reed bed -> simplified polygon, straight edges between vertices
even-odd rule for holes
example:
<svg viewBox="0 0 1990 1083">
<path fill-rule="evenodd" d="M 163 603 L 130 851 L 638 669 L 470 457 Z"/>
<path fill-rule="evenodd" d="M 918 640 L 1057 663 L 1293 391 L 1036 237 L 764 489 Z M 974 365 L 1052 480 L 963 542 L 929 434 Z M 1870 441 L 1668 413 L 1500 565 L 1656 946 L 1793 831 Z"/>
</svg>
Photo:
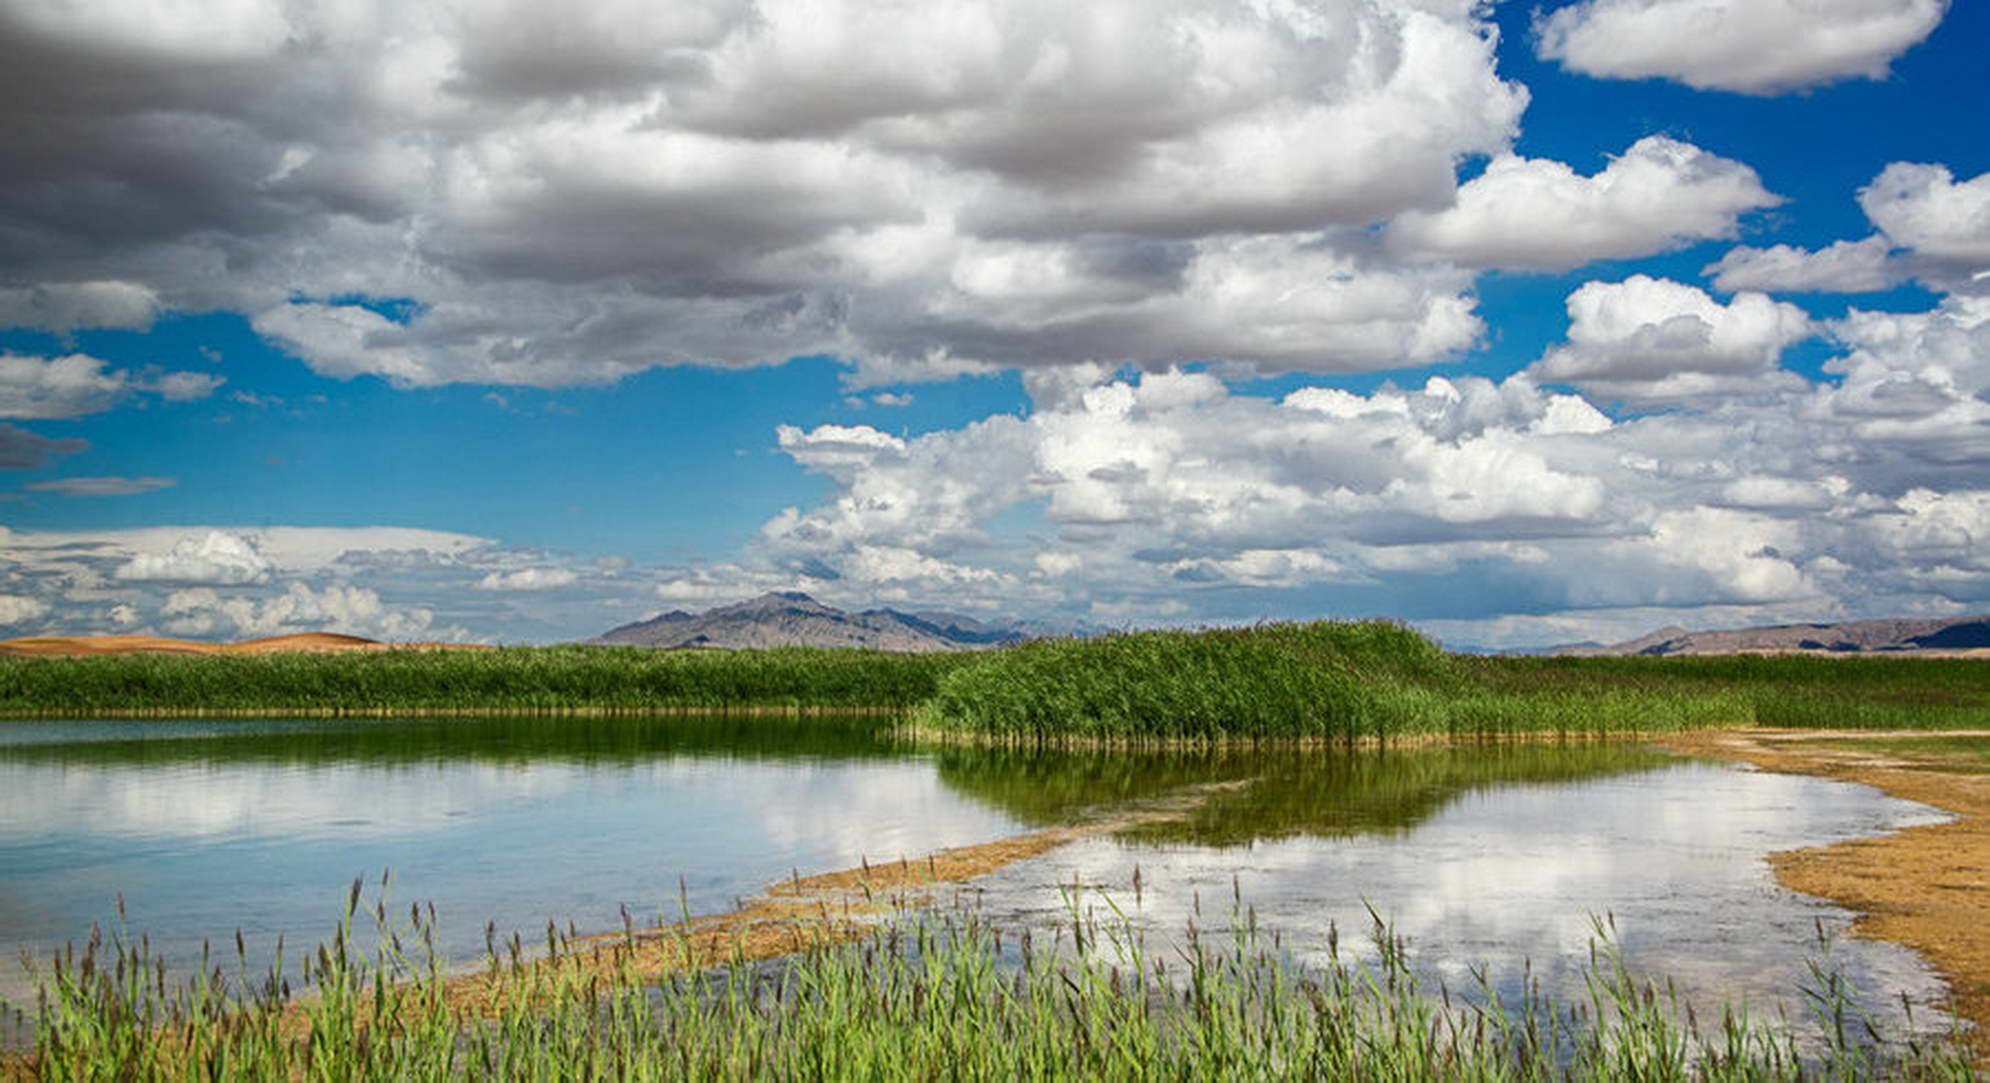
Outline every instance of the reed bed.
<svg viewBox="0 0 1990 1083">
<path fill-rule="evenodd" d="M 259 978 L 214 965 L 176 983 L 142 943 L 100 939 L 58 958 L 45 972 L 36 1045 L 5 1065 L 12 1078 L 51 1080 L 280 1079 L 1101 1080 L 1260 1079 L 1660 1080 L 1973 1079 L 1969 1058 L 1951 1038 L 1882 1034 L 1852 1009 L 1841 980 L 1820 966 L 1795 998 L 1810 1007 L 1821 1040 L 1807 1045 L 1789 1028 L 1727 1011 L 1704 1023 L 1657 984 L 1632 976 L 1604 923 L 1597 924 L 1586 998 L 1558 1003 L 1535 992 L 1508 1004 L 1483 979 L 1476 991 L 1427 987 L 1405 949 L 1378 918 L 1373 952 L 1341 954 L 1336 938 L 1326 966 L 1299 966 L 1242 910 L 1212 936 L 1194 926 L 1159 949 L 1112 904 L 1083 909 L 1068 895 L 1069 925 L 1006 936 L 966 909 L 936 919 L 901 912 L 866 942 L 819 942 L 788 959 L 644 980 L 626 968 L 562 965 L 563 940 L 549 932 L 549 958 L 534 963 L 494 945 L 485 961 L 488 997 L 471 1004 L 449 995 L 450 977 L 434 951 L 433 916 L 417 908 L 396 928 L 383 902 L 372 908 L 380 943 L 369 953 L 353 943 L 354 916 L 367 920 L 357 887 L 335 936 L 307 957 L 295 997 L 279 962 Z"/>
<path fill-rule="evenodd" d="M 611 647 L 549 647 L 467 651 L 395 651 L 214 657 L 143 654 L 104 657 L 0 659 L 0 715 L 20 717 L 176 717 L 192 715 L 413 716 L 428 714 L 611 714 L 626 713 L 902 710 L 932 695 L 941 676 L 969 660 L 952 654 L 907 655 L 848 649 L 781 648 L 746 651 L 668 651 Z"/>
<path fill-rule="evenodd" d="M 1551 735 L 1651 734 L 1718 726 L 1954 729 L 1990 725 L 1990 688 L 1983 661 L 1878 657 L 1491 658 L 1451 655 L 1406 626 L 1381 621 L 1325 622 L 1116 634 L 1087 640 L 1044 640 L 986 652 L 900 654 L 848 649 L 659 651 L 640 648 L 568 647 L 204 657 L 161 655 L 0 660 L 0 717 L 395 717 L 513 715 L 601 716 L 724 713 L 744 716 L 873 713 L 927 734 L 1007 741 L 1119 744 L 1255 741 L 1364 741 Z"/>
<path fill-rule="evenodd" d="M 1717 688 L 1681 689 L 1658 682 L 1538 684 L 1490 679 L 1482 668 L 1464 664 L 1406 626 L 1372 621 L 1261 625 L 1247 628 L 1137 633 L 1083 641 L 1044 641 L 1015 646 L 944 675 L 935 694 L 912 714 L 914 727 L 937 732 L 966 732 L 1021 742 L 1220 742 L 1232 740 L 1384 740 L 1426 737 L 1656 733 L 1750 721 L 1747 701 Z"/>
</svg>

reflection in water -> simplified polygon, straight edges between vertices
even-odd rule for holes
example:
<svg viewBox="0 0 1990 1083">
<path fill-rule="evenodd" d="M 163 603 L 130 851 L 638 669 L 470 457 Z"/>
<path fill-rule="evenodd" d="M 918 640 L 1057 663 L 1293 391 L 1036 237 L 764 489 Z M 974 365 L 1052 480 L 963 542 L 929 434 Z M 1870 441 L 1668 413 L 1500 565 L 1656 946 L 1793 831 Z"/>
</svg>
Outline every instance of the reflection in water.
<svg viewBox="0 0 1990 1083">
<path fill-rule="evenodd" d="M 534 942 L 550 916 L 596 930 L 615 927 L 625 903 L 642 921 L 680 909 L 719 910 L 798 869 L 819 871 L 1002 837 L 1021 828 L 1014 818 L 948 790 L 924 761 L 892 751 L 870 722 L 756 720 L 740 723 L 677 719 L 509 719 L 410 723 L 84 723 L 0 725 L 0 999 L 21 1000 L 18 949 L 46 952 L 113 918 L 115 897 L 125 895 L 132 922 L 176 961 L 195 957 L 202 936 L 224 943 L 238 927 L 261 954 L 283 933 L 293 945 L 315 943 L 331 929 L 351 878 L 392 869 L 396 902 L 435 901 L 450 958 L 467 963 L 482 954 L 485 921 Z"/>
<path fill-rule="evenodd" d="M 118 892 L 128 897 L 133 923 L 180 960 L 239 927 L 260 952 L 281 932 L 300 945 L 326 933 L 352 876 L 394 869 L 396 901 L 434 900 L 455 961 L 479 956 L 486 919 L 533 942 L 549 915 L 595 930 L 615 927 L 623 903 L 644 918 L 679 909 L 679 875 L 692 910 L 716 911 L 782 877 L 987 840 L 1208 781 L 1237 782 L 1187 818 L 1068 847 L 985 880 L 996 914 L 1050 922 L 1062 911 L 1056 887 L 1077 877 L 1127 900 L 1136 864 L 1147 886 L 1142 916 L 1173 934 L 1200 900 L 1216 925 L 1235 884 L 1299 957 L 1324 950 L 1330 923 L 1356 946 L 1371 902 L 1454 989 L 1467 983 L 1466 967 L 1488 962 L 1512 994 L 1522 958 L 1566 994 L 1586 955 L 1590 915 L 1612 912 L 1634 965 L 1678 977 L 1694 995 L 1786 996 L 1798 980 L 1813 919 L 1841 928 L 1845 914 L 1775 887 L 1762 854 L 1903 825 L 1926 812 L 1859 787 L 1686 763 L 1631 744 L 1481 745 L 1345 753 L 1100 754 L 909 748 L 881 734 L 877 720 L 535 719 L 396 722 L 23 723 L 0 725 L 0 998 L 21 996 L 16 949 L 49 950 L 110 915 Z M 1863 988 L 1931 996 L 1935 985 L 1912 955 L 1883 944 L 1841 943 L 1838 959 Z"/>
<path fill-rule="evenodd" d="M 1838 907 L 1780 889 L 1763 859 L 1767 853 L 1938 821 L 1940 814 L 1857 785 L 1685 762 L 1628 773 L 1582 772 L 1578 754 L 1565 775 L 1546 758 L 1522 773 L 1563 782 L 1499 785 L 1453 753 L 1418 763 L 1418 753 L 1364 763 L 1321 764 L 1326 775 L 1355 780 L 1350 796 L 1306 789 L 1303 770 L 1290 768 L 1268 784 L 1256 831 L 1240 831 L 1213 808 L 1187 825 L 1169 825 L 1164 836 L 1089 840 L 985 879 L 983 900 L 996 917 L 1051 925 L 1067 917 L 1063 894 L 1074 881 L 1135 910 L 1132 876 L 1138 866 L 1144 887 L 1137 914 L 1158 935 L 1176 935 L 1200 905 L 1202 924 L 1224 927 L 1239 896 L 1299 959 L 1322 963 L 1332 927 L 1344 950 L 1370 950 L 1371 904 L 1407 942 L 1413 959 L 1455 991 L 1474 985 L 1473 967 L 1483 965 L 1504 999 L 1520 997 L 1528 967 L 1552 996 L 1580 1000 L 1595 918 L 1611 919 L 1634 971 L 1672 980 L 1703 1014 L 1733 1000 L 1805 1017 L 1798 990 L 1810 978 L 1805 959 L 1819 957 L 1815 929 L 1843 930 L 1851 916 Z M 1941 1026 L 1941 985 L 1917 956 L 1895 945 L 1847 939 L 1835 943 L 1830 958 L 1862 993 L 1860 1004 L 1882 1022 L 1900 1022 L 1902 992 L 1913 1000 L 1919 1024 Z M 1350 835 L 1348 823 L 1374 815 L 1388 793 L 1402 793 L 1424 810 L 1404 820 L 1381 816 L 1376 831 Z M 1247 805 L 1258 784 L 1233 797 Z"/>
<path fill-rule="evenodd" d="M 1144 825 L 1129 836 L 1150 841 L 1189 840 L 1211 845 L 1246 843 L 1298 834 L 1329 836 L 1402 830 L 1421 822 L 1461 794 L 1500 784 L 1569 782 L 1655 767 L 1675 759 L 1645 746 L 1621 742 L 1536 743 L 1532 742 L 1366 749 L 1358 752 L 1235 749 L 1214 753 L 1168 752 L 1058 752 L 1028 749 L 949 748 L 936 755 L 941 775 L 951 786 L 989 802 L 1034 825 L 1066 822 L 1092 808 L 1161 795 L 1186 785 L 1233 779 L 1245 785 L 1221 792 L 1185 821 Z"/>
</svg>

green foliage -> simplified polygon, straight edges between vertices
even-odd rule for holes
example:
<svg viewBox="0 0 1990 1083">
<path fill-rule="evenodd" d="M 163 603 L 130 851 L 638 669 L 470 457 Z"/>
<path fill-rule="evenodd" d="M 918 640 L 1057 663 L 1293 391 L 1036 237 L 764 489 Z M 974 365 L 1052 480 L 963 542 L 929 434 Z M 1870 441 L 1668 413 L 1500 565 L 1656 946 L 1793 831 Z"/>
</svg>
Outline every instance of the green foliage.
<svg viewBox="0 0 1990 1083">
<path fill-rule="evenodd" d="M 1990 726 L 1990 681 L 1980 660 L 1782 656 L 1663 658 L 1485 658 L 1449 655 L 1405 625 L 1373 621 L 1269 624 L 1241 628 L 1131 633 L 1086 640 L 1045 640 L 987 652 L 916 654 L 807 648 L 725 651 L 658 651 L 639 648 L 569 647 L 205 657 L 142 655 L 70 659 L 0 659 L 0 717 L 136 717 L 211 714 L 379 715 L 648 713 L 767 710 L 911 712 L 914 727 L 1019 741 L 1070 740 L 1105 742 L 1404 738 L 1424 736 L 1651 733 L 1724 725 L 1866 728 L 1945 728 Z"/>
<path fill-rule="evenodd" d="M 1135 743 L 1148 740 L 1285 739 L 1347 740 L 1460 735 L 1649 733 L 1748 721 L 1744 704 L 1715 690 L 1684 691 L 1622 683 L 1596 686 L 1495 681 L 1407 627 L 1387 622 L 1317 622 L 1202 631 L 1145 632 L 1089 640 L 1030 643 L 996 653 L 944 676 L 936 695 L 914 714 L 915 726 L 933 730 L 970 732 L 1019 741 L 1082 739 Z"/>
<path fill-rule="evenodd" d="M 487 955 L 489 995 L 480 1011 L 447 996 L 448 970 L 434 953 L 434 914 L 415 910 L 403 928 L 383 904 L 363 905 L 358 884 L 333 939 L 306 957 L 300 997 L 291 998 L 282 965 L 259 979 L 215 965 L 184 982 L 169 982 L 143 943 L 97 941 L 45 970 L 36 1045 L 11 1074 L 47 1080 L 283 1079 L 958 1080 L 1743 1080 L 1862 1079 L 1971 1080 L 1968 1056 L 1950 1041 L 1880 1035 L 1851 1008 L 1840 978 L 1820 966 L 1802 993 L 1824 1038 L 1821 1050 L 1802 1051 L 1791 1034 L 1729 1010 L 1704 1026 L 1658 985 L 1632 976 L 1603 922 L 1597 924 L 1586 998 L 1566 1005 L 1531 992 L 1520 1004 L 1504 1003 L 1485 981 L 1463 992 L 1424 989 L 1403 943 L 1377 919 L 1374 963 L 1343 958 L 1336 944 L 1324 966 L 1295 966 L 1245 913 L 1232 913 L 1227 937 L 1213 938 L 1190 923 L 1185 938 L 1153 951 L 1136 923 L 1067 896 L 1069 924 L 1007 939 L 968 910 L 937 921 L 901 914 L 868 943 L 823 944 L 772 965 L 736 963 L 714 972 L 644 980 L 617 954 L 603 967 L 560 964 L 603 949 L 548 934 L 549 963 L 521 962 L 516 941 Z M 379 927 L 379 946 L 370 954 L 354 942 L 354 915 Z"/>
<path fill-rule="evenodd" d="M 506 713 L 746 708 L 904 709 L 932 694 L 941 676 L 964 662 L 957 654 L 906 655 L 849 649 L 784 648 L 747 651 L 670 651 L 606 647 L 548 647 L 478 651 L 400 650 L 330 654 L 284 653 L 253 656 L 190 656 L 155 654 L 75 658 L 0 659 L 0 716 L 132 716 L 201 712 L 366 714 L 468 711 Z"/>
<path fill-rule="evenodd" d="M 1990 670 L 1982 660 L 1888 656 L 1822 657 L 1811 655 L 1733 655 L 1725 656 L 1573 658 L 1459 658 L 1457 662 L 1490 687 L 1507 694 L 1610 695 L 1717 698 L 1727 701 L 1738 715 L 1725 723 L 1800 728 L 1891 729 L 1979 728 L 1990 724 Z"/>
</svg>

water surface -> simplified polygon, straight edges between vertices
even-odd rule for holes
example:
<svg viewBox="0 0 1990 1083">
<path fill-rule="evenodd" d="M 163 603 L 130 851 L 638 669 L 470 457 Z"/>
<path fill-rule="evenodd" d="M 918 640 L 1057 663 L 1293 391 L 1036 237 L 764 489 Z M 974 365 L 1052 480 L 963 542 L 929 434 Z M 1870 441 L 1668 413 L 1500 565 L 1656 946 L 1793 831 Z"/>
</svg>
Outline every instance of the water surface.
<svg viewBox="0 0 1990 1083">
<path fill-rule="evenodd" d="M 1788 1001 L 1805 978 L 1817 930 L 1842 931 L 1850 914 L 1776 886 L 1764 854 L 1928 822 L 1938 814 L 1860 786 L 1680 760 L 1628 743 L 1482 745 L 1386 751 L 1112 755 L 911 748 L 879 734 L 875 720 L 755 719 L 733 722 L 687 719 L 518 719 L 402 721 L 0 723 L 0 996 L 18 1001 L 26 989 L 17 951 L 45 953 L 111 919 L 122 892 L 131 922 L 173 961 L 195 958 L 202 937 L 229 942 L 238 927 L 260 961 L 281 932 L 294 945 L 313 945 L 333 927 L 351 879 L 394 870 L 393 901 L 435 903 L 450 960 L 473 964 L 483 953 L 485 921 L 534 944 L 549 917 L 595 932 L 618 927 L 624 905 L 643 919 L 725 909 L 779 879 L 980 842 L 1212 782 L 1232 783 L 1187 817 L 1077 844 L 998 872 L 977 885 L 995 918 L 1051 925 L 1065 913 L 1060 888 L 1075 882 L 1129 906 L 1136 866 L 1145 885 L 1135 917 L 1169 936 L 1200 908 L 1205 926 L 1223 922 L 1235 889 L 1300 961 L 1319 961 L 1334 928 L 1345 951 L 1361 947 L 1371 907 L 1388 917 L 1430 976 L 1461 989 L 1479 966 L 1510 997 L 1530 965 L 1553 995 L 1578 994 L 1596 919 L 1613 914 L 1617 939 L 1639 972 L 1671 977 L 1699 1003 Z M 1843 940 L 1831 952 L 1870 1010 L 1888 1020 L 1901 992 L 1927 1010 L 1941 987 L 1915 955 L 1893 945 Z"/>
</svg>

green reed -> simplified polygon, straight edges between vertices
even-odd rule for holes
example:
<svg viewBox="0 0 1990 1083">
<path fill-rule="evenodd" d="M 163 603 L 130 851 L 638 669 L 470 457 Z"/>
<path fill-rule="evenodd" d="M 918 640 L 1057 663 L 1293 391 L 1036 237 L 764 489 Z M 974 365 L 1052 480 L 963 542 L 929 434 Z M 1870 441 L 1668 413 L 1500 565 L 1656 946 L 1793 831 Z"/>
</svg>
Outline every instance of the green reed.
<svg viewBox="0 0 1990 1083">
<path fill-rule="evenodd" d="M 1540 685 L 1489 679 L 1483 667 L 1467 664 L 1404 625 L 1369 621 L 1260 625 L 1246 628 L 1135 633 L 1089 640 L 1036 642 L 1008 648 L 944 675 L 936 694 L 913 713 L 915 727 L 938 731 L 964 731 L 1019 741 L 1091 740 L 1107 742 L 1315 739 L 1346 740 L 1551 733 L 1571 734 L 1650 733 L 1750 721 L 1747 703 L 1721 690 L 1618 683 Z"/>
<path fill-rule="evenodd" d="M 1160 946 L 1112 904 L 1084 907 L 1067 894 L 1068 924 L 1007 935 L 967 909 L 936 918 L 901 912 L 866 942 L 818 943 L 784 960 L 643 980 L 613 940 L 589 945 L 548 932 L 547 958 L 535 964 L 494 943 L 484 962 L 485 997 L 471 1006 L 450 994 L 452 980 L 434 950 L 434 915 L 415 907 L 404 924 L 382 902 L 364 906 L 356 884 L 336 934 L 303 961 L 304 986 L 289 988 L 281 959 L 257 979 L 216 966 L 174 982 L 148 948 L 113 935 L 63 955 L 44 970 L 37 1045 L 8 1062 L 6 1075 L 46 1080 L 327 1079 L 1177 1080 L 1181 1079 L 1750 1080 L 1860 1079 L 1971 1080 L 1969 1059 L 1951 1037 L 1887 1036 L 1852 1010 L 1841 980 L 1821 966 L 1796 997 L 1811 1006 L 1821 1041 L 1807 1047 L 1789 1030 L 1727 1010 L 1705 1022 L 1627 967 L 1605 923 L 1598 923 L 1586 996 L 1562 1003 L 1532 991 L 1508 1003 L 1482 978 L 1476 990 L 1431 989 L 1419 976 L 1404 945 L 1377 919 L 1373 952 L 1342 954 L 1334 937 L 1325 965 L 1299 965 L 1241 908 L 1213 933 L 1195 926 Z M 371 953 L 355 945 L 355 917 L 378 930 Z M 607 951 L 606 967 L 561 966 L 561 962 Z"/>
<path fill-rule="evenodd" d="M 146 717 L 253 715 L 398 716 L 481 714 L 625 714 L 873 711 L 884 717 L 909 713 L 911 728 L 1017 741 L 1099 741 L 1351 740 L 1504 735 L 1653 733 L 1736 725 L 1868 728 L 1935 728 L 1990 725 L 1990 685 L 1981 661 L 1876 657 L 1486 658 L 1447 654 L 1415 631 L 1392 622 L 1322 622 L 1118 634 L 1083 640 L 1043 640 L 985 652 L 901 654 L 849 649 L 661 651 L 640 648 L 566 647 L 202 657 L 163 655 L 0 660 L 0 717 Z"/>
<path fill-rule="evenodd" d="M 931 696 L 941 676 L 969 660 L 952 654 L 908 655 L 849 649 L 782 648 L 741 651 L 671 651 L 607 647 L 546 647 L 478 651 L 400 650 L 322 654 L 294 652 L 252 656 L 194 656 L 151 654 L 76 658 L 0 658 L 0 715 L 33 716 L 224 714 L 604 713 L 739 709 L 902 709 Z"/>
</svg>

